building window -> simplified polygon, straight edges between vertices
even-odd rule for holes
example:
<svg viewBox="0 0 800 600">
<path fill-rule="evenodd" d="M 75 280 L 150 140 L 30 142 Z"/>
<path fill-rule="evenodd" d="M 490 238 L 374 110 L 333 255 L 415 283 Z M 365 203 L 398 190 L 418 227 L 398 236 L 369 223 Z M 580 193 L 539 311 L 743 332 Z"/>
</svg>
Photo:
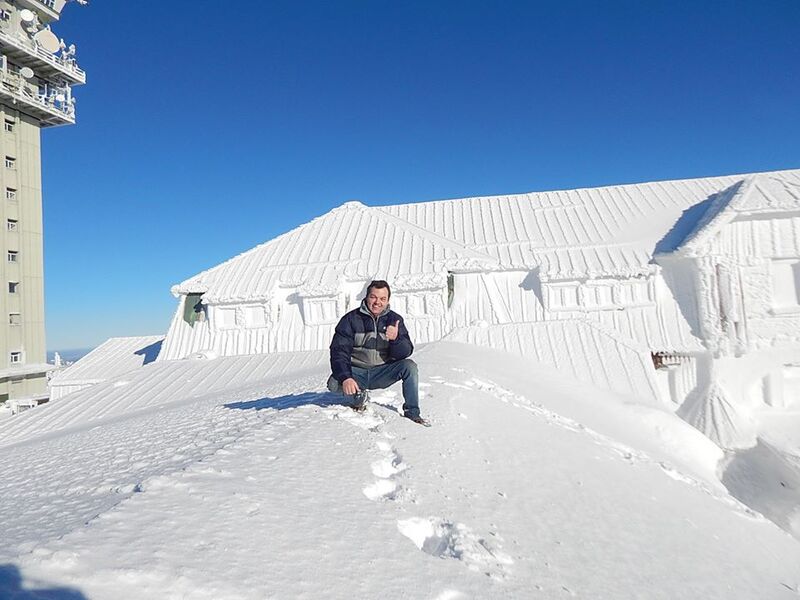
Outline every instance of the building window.
<svg viewBox="0 0 800 600">
<path fill-rule="evenodd" d="M 9 325 L 21 325 L 22 321 L 21 320 L 21 314 L 19 313 L 9 313 Z"/>
<path fill-rule="evenodd" d="M 232 307 L 221 308 L 220 306 L 215 309 L 215 315 L 216 327 L 221 329 L 224 328 L 233 328 L 237 326 L 236 309 Z"/>
<path fill-rule="evenodd" d="M 579 307 L 578 292 L 579 282 L 559 282 L 548 284 L 545 290 L 545 304 L 548 310 L 574 310 Z"/>
<path fill-rule="evenodd" d="M 18 262 L 18 255 L 19 255 L 18 251 L 10 251 L 10 249 L 7 253 L 7 258 L 8 262 L 14 262 L 14 263 Z"/>
<path fill-rule="evenodd" d="M 8 169 L 15 169 L 16 163 L 16 159 L 12 157 L 6 155 L 5 160 L 5 167 Z"/>
<path fill-rule="evenodd" d="M 454 277 L 453 273 L 449 272 L 448 271 L 447 282 L 448 295 L 447 300 L 447 309 L 451 308 L 454 298 L 455 288 L 454 281 Z"/>
<path fill-rule="evenodd" d="M 18 364 L 22 362 L 22 353 L 20 352 L 11 352 L 10 355 L 10 363 L 13 364 Z"/>
<path fill-rule="evenodd" d="M 202 303 L 202 294 L 192 293 L 186 295 L 184 302 L 184 309 L 183 320 L 191 326 L 193 327 L 196 322 L 205 320 L 205 309 Z"/>
<path fill-rule="evenodd" d="M 260 305 L 256 306 L 244 306 L 245 325 L 249 327 L 266 327 L 268 323 L 268 316 L 264 305 Z"/>
<path fill-rule="evenodd" d="M 9 120 L 7 118 L 4 122 L 4 128 L 5 132 L 12 133 L 14 132 L 15 124 L 13 120 Z"/>
<path fill-rule="evenodd" d="M 6 198 L 7 200 L 16 201 L 17 197 L 16 196 L 16 189 L 12 188 L 6 188 Z"/>
<path fill-rule="evenodd" d="M 10 231 L 17 231 L 18 229 L 18 221 L 14 219 L 7 219 L 7 230 Z"/>
<path fill-rule="evenodd" d="M 798 307 L 800 304 L 800 261 L 794 260 L 774 260 L 771 267 L 773 307 L 779 309 L 783 308 L 785 309 Z"/>
<path fill-rule="evenodd" d="M 8 291 L 10 294 L 14 294 L 18 293 L 19 283 L 20 282 L 10 281 L 8 283 Z"/>
</svg>

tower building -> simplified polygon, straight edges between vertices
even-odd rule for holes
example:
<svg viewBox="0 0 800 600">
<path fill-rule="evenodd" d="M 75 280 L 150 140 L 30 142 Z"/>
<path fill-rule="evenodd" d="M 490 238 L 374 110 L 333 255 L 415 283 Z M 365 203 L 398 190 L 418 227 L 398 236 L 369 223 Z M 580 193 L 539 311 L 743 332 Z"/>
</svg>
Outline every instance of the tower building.
<svg viewBox="0 0 800 600">
<path fill-rule="evenodd" d="M 43 270 L 43 243 L 40 132 L 41 128 L 75 124 L 75 114 L 72 86 L 85 83 L 85 73 L 77 66 L 74 44 L 67 43 L 51 30 L 51 24 L 59 19 L 61 11 L 70 0 L 0 0 L 0 150 L 0 239 L 3 243 L 0 264 L 0 403 L 7 402 L 20 408 L 32 406 L 47 398 Z"/>
</svg>

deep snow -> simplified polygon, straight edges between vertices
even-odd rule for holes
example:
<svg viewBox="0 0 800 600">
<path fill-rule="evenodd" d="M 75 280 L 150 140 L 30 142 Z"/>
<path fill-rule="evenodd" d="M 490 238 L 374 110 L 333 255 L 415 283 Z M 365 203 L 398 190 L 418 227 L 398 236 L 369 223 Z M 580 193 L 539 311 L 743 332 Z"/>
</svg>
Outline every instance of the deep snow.
<svg viewBox="0 0 800 600">
<path fill-rule="evenodd" d="M 634 404 L 508 354 L 458 343 L 438 342 L 419 350 L 423 412 L 434 424 L 427 430 L 399 417 L 399 386 L 376 394 L 366 413 L 356 414 L 322 389 L 327 373 L 324 353 L 177 361 L 152 365 L 0 423 L 0 597 L 31 598 L 28 589 L 50 590 L 51 597 L 103 599 L 410 598 L 717 598 L 721 599 L 796 598 L 800 595 L 800 542 L 765 517 L 731 497 L 719 477 L 746 491 L 753 466 L 768 477 L 781 462 L 765 457 L 767 446 L 755 448 L 752 456 L 727 457 L 704 436 L 667 411 Z M 798 440 L 778 427 L 780 461 L 790 460 Z M 771 494 L 766 502 L 789 521 L 797 505 L 795 489 L 779 507 Z"/>
</svg>

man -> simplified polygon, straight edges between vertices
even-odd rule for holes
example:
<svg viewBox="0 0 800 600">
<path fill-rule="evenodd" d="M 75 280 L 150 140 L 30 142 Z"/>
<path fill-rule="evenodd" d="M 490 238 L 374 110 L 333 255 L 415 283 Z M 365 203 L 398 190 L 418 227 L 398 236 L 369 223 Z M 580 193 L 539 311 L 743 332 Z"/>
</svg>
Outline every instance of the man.
<svg viewBox="0 0 800 600">
<path fill-rule="evenodd" d="M 368 389 L 385 389 L 401 379 L 404 400 L 403 415 L 418 424 L 429 425 L 420 415 L 418 400 L 418 375 L 416 362 L 408 358 L 413 353 L 413 345 L 402 319 L 398 314 L 390 310 L 389 301 L 391 292 L 388 282 L 378 279 L 369 283 L 366 296 L 360 307 L 345 314 L 337 325 L 330 347 L 330 359 L 332 374 L 327 384 L 331 391 L 340 391 L 354 399 L 354 409 L 363 411 Z"/>
</svg>

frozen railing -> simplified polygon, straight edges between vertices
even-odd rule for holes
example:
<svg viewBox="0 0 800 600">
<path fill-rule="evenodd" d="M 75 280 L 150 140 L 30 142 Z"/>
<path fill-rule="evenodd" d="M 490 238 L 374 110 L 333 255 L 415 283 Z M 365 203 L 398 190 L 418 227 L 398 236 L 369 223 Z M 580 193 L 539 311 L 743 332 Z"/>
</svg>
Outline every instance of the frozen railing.
<svg viewBox="0 0 800 600">
<path fill-rule="evenodd" d="M 84 71 L 78 67 L 73 57 L 57 56 L 44 50 L 33 42 L 7 32 L 0 29 L 0 41 L 22 50 L 31 56 L 38 58 L 49 64 L 78 82 L 85 83 L 86 79 L 86 75 Z"/>
<path fill-rule="evenodd" d="M 24 78 L 17 73 L 6 70 L 0 70 L 0 92 L 10 95 L 15 99 L 41 112 L 42 111 L 56 118 L 62 123 L 75 123 L 75 115 L 74 99 L 70 98 L 67 90 L 52 90 L 50 94 L 40 94 L 38 85 Z"/>
</svg>

